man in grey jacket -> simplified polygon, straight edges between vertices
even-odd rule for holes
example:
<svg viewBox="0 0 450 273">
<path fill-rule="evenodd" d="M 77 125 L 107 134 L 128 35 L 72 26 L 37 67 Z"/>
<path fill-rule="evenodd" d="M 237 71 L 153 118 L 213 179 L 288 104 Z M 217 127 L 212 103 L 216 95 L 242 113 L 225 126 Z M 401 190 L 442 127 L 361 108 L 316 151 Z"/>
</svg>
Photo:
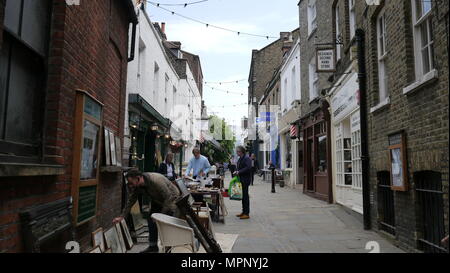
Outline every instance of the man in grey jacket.
<svg viewBox="0 0 450 273">
<path fill-rule="evenodd" d="M 160 252 L 157 245 L 158 239 L 158 232 L 157 227 L 151 218 L 152 213 L 161 213 L 176 217 L 181 217 L 180 213 L 176 205 L 176 200 L 181 194 L 176 186 L 162 174 L 156 173 L 143 173 L 136 169 L 133 169 L 127 172 L 126 176 L 128 183 L 127 185 L 129 190 L 128 199 L 127 203 L 120 217 L 114 218 L 113 223 L 119 222 L 126 217 L 137 200 L 139 194 L 145 194 L 151 201 L 150 207 L 151 206 L 148 220 L 149 238 L 149 247 L 144 252 Z"/>
</svg>

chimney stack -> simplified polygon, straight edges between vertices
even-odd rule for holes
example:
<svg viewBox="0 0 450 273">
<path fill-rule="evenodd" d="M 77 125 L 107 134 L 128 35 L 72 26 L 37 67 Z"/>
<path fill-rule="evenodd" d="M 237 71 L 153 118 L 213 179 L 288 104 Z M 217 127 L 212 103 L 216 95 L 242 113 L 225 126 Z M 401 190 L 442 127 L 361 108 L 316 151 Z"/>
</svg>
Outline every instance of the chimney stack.
<svg viewBox="0 0 450 273">
<path fill-rule="evenodd" d="M 164 35 L 165 33 L 165 22 L 162 22 L 161 25 L 161 30 Z"/>
</svg>

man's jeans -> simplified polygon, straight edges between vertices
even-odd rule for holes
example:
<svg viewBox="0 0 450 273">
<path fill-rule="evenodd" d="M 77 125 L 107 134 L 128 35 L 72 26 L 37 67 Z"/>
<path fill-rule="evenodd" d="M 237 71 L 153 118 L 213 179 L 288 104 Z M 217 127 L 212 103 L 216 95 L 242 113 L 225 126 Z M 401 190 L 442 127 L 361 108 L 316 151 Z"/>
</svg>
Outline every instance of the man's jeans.
<svg viewBox="0 0 450 273">
<path fill-rule="evenodd" d="M 243 208 L 242 213 L 246 215 L 249 215 L 250 211 L 250 207 L 249 192 L 249 183 L 247 182 L 241 182 L 242 184 L 243 189 L 242 206 Z"/>
<path fill-rule="evenodd" d="M 162 208 L 157 205 L 153 203 L 151 204 L 151 208 L 148 219 L 147 218 L 148 222 L 149 242 L 149 245 L 150 247 L 155 246 L 157 246 L 158 240 L 158 231 L 156 223 L 155 223 L 151 217 L 152 214 L 155 213 L 161 213 Z"/>
</svg>

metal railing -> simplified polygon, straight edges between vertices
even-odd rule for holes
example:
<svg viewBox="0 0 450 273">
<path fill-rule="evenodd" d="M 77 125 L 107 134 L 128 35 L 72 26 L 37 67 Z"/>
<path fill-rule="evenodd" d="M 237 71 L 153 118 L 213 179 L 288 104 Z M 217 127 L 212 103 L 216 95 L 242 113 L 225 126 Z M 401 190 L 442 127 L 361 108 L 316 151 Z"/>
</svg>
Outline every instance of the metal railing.
<svg viewBox="0 0 450 273">
<path fill-rule="evenodd" d="M 378 178 L 378 202 L 379 224 L 379 228 L 384 231 L 390 234 L 395 235 L 396 228 L 395 227 L 395 218 L 394 195 L 390 183 L 390 173 L 386 171 L 384 172 L 380 172 L 377 174 Z"/>
<path fill-rule="evenodd" d="M 418 199 L 418 203 L 420 216 L 420 228 L 419 249 L 428 253 L 445 253 L 449 251 L 442 246 L 441 245 L 441 241 L 446 235 L 445 230 L 444 209 L 442 185 L 441 174 L 436 172 L 428 171 L 414 173 L 414 178 L 416 185 L 416 191 Z"/>
</svg>

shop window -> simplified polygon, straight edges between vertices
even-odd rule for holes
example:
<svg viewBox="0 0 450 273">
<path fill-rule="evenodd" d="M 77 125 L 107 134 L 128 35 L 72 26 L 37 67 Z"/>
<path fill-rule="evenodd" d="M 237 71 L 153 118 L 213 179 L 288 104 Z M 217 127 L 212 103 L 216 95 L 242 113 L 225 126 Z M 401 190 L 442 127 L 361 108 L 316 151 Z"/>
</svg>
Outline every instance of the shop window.
<svg viewBox="0 0 450 273">
<path fill-rule="evenodd" d="M 316 162 L 317 170 L 315 171 L 320 172 L 326 172 L 327 170 L 327 136 L 321 136 L 317 137 L 317 164 Z"/>
<path fill-rule="evenodd" d="M 394 195 L 393 191 L 391 188 L 390 175 L 390 171 L 382 171 L 377 173 L 378 187 L 378 212 L 379 216 L 378 218 L 379 224 L 379 228 L 384 231 L 390 234 L 395 235 L 395 218 Z"/>
<path fill-rule="evenodd" d="M 0 152 L 8 156 L 0 156 L 2 161 L 39 161 L 40 147 L 43 142 L 42 126 L 44 110 L 45 84 L 45 65 L 49 35 L 49 26 L 50 8 L 49 1 L 17 0 L 6 0 L 5 13 L 4 23 L 3 42 L 0 55 Z"/>
<path fill-rule="evenodd" d="M 430 171 L 414 172 L 414 179 L 416 187 L 417 198 L 418 202 L 417 202 L 419 213 L 420 232 L 419 247 L 422 251 L 429 253 L 438 253 L 447 252 L 447 250 L 442 246 L 440 242 L 447 234 L 445 230 L 444 207 L 442 181 L 441 173 Z"/>
</svg>

